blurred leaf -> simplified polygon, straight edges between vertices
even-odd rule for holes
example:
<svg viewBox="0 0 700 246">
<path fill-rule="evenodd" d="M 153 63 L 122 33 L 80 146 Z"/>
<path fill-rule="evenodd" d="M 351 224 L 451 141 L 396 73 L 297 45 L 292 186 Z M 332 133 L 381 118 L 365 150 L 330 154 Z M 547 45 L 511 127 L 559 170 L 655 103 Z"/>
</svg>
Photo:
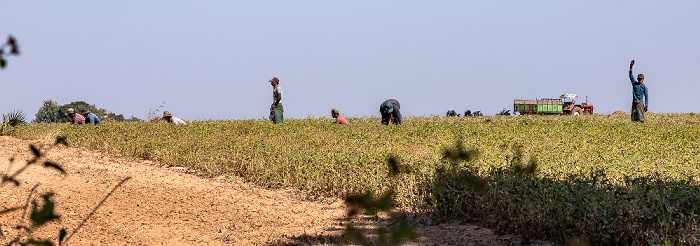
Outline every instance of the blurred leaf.
<svg viewBox="0 0 700 246">
<path fill-rule="evenodd" d="M 66 173 L 63 168 L 58 165 L 58 164 L 51 162 L 48 161 L 44 163 L 44 167 L 51 168 L 53 168 L 57 170 L 63 174 L 67 174 Z"/>
<path fill-rule="evenodd" d="M 5 209 L 7 210 L 0 211 L 0 215 L 7 213 L 9 213 L 16 210 L 24 208 L 22 207 L 12 207 L 14 208 Z"/>
<path fill-rule="evenodd" d="M 361 194 L 359 194 L 349 195 L 349 196 L 345 198 L 345 201 L 348 206 L 352 207 L 356 207 L 364 209 L 366 208 L 373 198 L 373 193 L 369 191 L 366 192 Z"/>
<path fill-rule="evenodd" d="M 34 146 L 35 145 L 30 144 L 30 148 L 32 152 L 35 156 L 37 158 L 41 157 L 42 154 L 41 153 L 39 149 Z"/>
<path fill-rule="evenodd" d="M 33 207 L 31 213 L 30 218 L 34 225 L 38 227 L 52 220 L 60 218 L 54 212 L 55 204 L 51 199 L 54 194 L 52 193 L 47 193 L 42 196 L 44 203 L 43 207 L 39 211 L 38 205 L 36 200 L 32 202 Z"/>
<path fill-rule="evenodd" d="M 15 45 L 17 44 L 16 40 L 12 35 L 8 35 L 8 39 L 7 43 L 11 45 Z"/>
<path fill-rule="evenodd" d="M 17 225 L 15 228 L 19 230 L 20 229 L 30 232 L 28 231 L 31 231 L 31 229 L 25 226 L 21 225 Z"/>
<path fill-rule="evenodd" d="M 359 213 L 359 210 L 355 207 L 350 207 L 349 209 L 348 207 L 347 217 L 351 218 L 355 216 Z"/>
<path fill-rule="evenodd" d="M 3 175 L 2 179 L 2 183 L 7 182 L 11 182 L 16 185 L 14 186 L 19 186 L 20 184 L 15 178 L 10 176 L 4 175 Z"/>
<path fill-rule="evenodd" d="M 461 141 L 458 141 L 456 147 L 452 149 L 445 149 L 443 152 L 443 157 L 449 160 L 453 163 L 458 163 L 462 161 L 466 161 L 468 162 L 476 158 L 479 154 L 478 150 L 474 149 L 465 149 Z"/>
<path fill-rule="evenodd" d="M 345 200 L 348 206 L 354 206 L 365 210 L 365 214 L 374 215 L 379 211 L 387 211 L 393 207 L 393 192 L 388 192 L 382 196 L 374 200 L 374 194 L 370 191 L 361 194 L 353 195 L 348 196 Z"/>
<path fill-rule="evenodd" d="M 536 174 L 537 168 L 538 165 L 537 160 L 535 157 L 531 157 L 530 160 L 527 165 L 523 165 L 523 163 L 521 162 L 512 163 L 512 171 L 515 175 L 520 176 L 532 176 Z"/>
<path fill-rule="evenodd" d="M 59 237 L 59 246 L 62 243 L 65 238 L 67 234 L 67 230 L 66 232 L 65 228 L 63 228 L 60 230 Z"/>
<path fill-rule="evenodd" d="M 469 186 L 477 190 L 482 191 L 486 191 L 488 188 L 489 184 L 487 179 L 478 176 L 470 173 L 465 172 L 461 172 L 459 178 L 460 182 L 465 183 Z"/>
<path fill-rule="evenodd" d="M 3 68 L 3 70 L 6 66 L 6 60 L 1 58 L 0 59 L 0 68 Z"/>
<path fill-rule="evenodd" d="M 391 155 L 387 157 L 387 161 L 389 169 L 389 174 L 391 177 L 395 176 L 400 173 L 399 162 L 397 157 L 392 155 Z"/>
<path fill-rule="evenodd" d="M 61 144 L 62 144 L 67 147 L 68 147 L 67 138 L 67 136 L 57 136 L 56 139 L 55 143 L 56 145 Z"/>
<path fill-rule="evenodd" d="M 29 239 L 27 242 L 28 245 L 34 245 L 49 246 L 53 246 L 53 242 L 52 244 L 49 240 L 45 240 L 39 241 L 38 240 L 31 238 L 33 239 Z"/>
<path fill-rule="evenodd" d="M 345 234 L 344 236 L 347 241 L 351 241 L 353 244 L 364 245 L 371 245 L 364 237 L 363 233 L 353 225 L 350 222 L 346 227 Z"/>
<path fill-rule="evenodd" d="M 19 55 L 20 54 L 19 47 L 18 45 L 13 45 L 11 49 L 11 53 L 15 55 Z"/>
<path fill-rule="evenodd" d="M 536 158 L 532 156 L 525 170 L 525 172 L 526 174 L 531 176 L 535 174 L 537 170 L 538 163 Z"/>
<path fill-rule="evenodd" d="M 405 219 L 402 219 L 399 226 L 394 232 L 391 239 L 390 243 L 394 245 L 400 245 L 402 240 L 406 238 L 413 240 L 416 240 L 418 236 L 417 232 L 414 229 Z"/>
<path fill-rule="evenodd" d="M 385 227 L 381 226 L 380 225 L 377 229 L 377 239 L 375 240 L 375 244 L 378 245 L 388 245 L 387 239 L 386 237 L 387 231 Z"/>
</svg>

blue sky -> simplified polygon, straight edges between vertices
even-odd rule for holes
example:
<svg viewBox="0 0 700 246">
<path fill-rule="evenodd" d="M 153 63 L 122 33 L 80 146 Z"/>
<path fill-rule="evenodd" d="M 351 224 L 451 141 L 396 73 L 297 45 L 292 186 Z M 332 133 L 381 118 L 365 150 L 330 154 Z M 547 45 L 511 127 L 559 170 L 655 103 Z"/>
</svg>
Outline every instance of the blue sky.
<svg viewBox="0 0 700 246">
<path fill-rule="evenodd" d="M 10 33 L 20 42 L 22 55 L 8 58 L 8 65 L 0 74 L 4 94 L 0 99 L 0 112 L 22 109 L 32 120 L 45 99 L 52 99 L 62 104 L 84 101 L 120 114 L 142 118 L 165 101 L 165 109 L 185 120 L 263 118 L 268 115 L 272 89 L 268 81 L 273 76 L 279 77 L 284 93 L 285 117 L 330 116 L 330 109 L 337 106 L 346 117 L 377 116 L 379 104 L 387 98 L 400 100 L 404 116 L 442 115 L 452 107 L 459 112 L 479 110 L 490 116 L 505 108 L 512 109 L 513 100 L 557 97 L 564 93 L 575 93 L 590 100 L 598 113 L 609 113 L 619 110 L 630 111 L 632 91 L 627 75 L 629 60 L 636 59 L 634 74 L 644 73 L 650 97 L 649 110 L 655 112 L 698 112 L 695 93 L 700 90 L 696 72 L 700 62 L 700 1 L 265 1 L 240 1 L 0 1 L 0 38 Z"/>
</svg>

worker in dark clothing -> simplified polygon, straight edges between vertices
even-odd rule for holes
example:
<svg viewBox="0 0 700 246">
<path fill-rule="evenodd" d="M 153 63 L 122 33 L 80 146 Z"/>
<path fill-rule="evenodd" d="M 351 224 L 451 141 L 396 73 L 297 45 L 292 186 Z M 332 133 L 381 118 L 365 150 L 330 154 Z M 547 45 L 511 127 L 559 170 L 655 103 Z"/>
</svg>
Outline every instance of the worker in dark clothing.
<svg viewBox="0 0 700 246">
<path fill-rule="evenodd" d="M 400 105 L 398 101 L 394 99 L 389 99 L 385 101 L 380 105 L 380 111 L 382 118 L 381 123 L 387 126 L 390 122 L 394 124 L 402 125 L 402 116 L 400 112 Z"/>
<path fill-rule="evenodd" d="M 631 120 L 634 121 L 645 122 L 644 114 L 648 109 L 648 91 L 646 87 L 643 83 L 644 79 L 644 75 L 640 73 L 635 81 L 633 74 L 632 68 L 634 64 L 634 60 L 632 60 L 630 64 L 629 77 L 633 87 L 633 98 L 631 114 Z M 644 99 L 644 101 L 641 100 Z"/>
<path fill-rule="evenodd" d="M 457 112 L 453 109 L 451 109 L 447 111 L 446 116 L 451 117 L 451 116 L 455 116 L 459 117 L 460 115 L 456 113 Z"/>
</svg>

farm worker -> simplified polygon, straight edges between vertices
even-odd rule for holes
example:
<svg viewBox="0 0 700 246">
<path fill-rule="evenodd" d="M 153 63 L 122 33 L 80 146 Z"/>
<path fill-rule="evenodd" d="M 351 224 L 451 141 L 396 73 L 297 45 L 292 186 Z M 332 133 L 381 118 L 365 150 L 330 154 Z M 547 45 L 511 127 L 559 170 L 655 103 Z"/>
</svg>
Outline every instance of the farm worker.
<svg viewBox="0 0 700 246">
<path fill-rule="evenodd" d="M 387 126 L 390 122 L 394 124 L 402 125 L 402 116 L 400 112 L 400 105 L 398 101 L 394 99 L 389 99 L 385 101 L 380 105 L 380 111 L 382 118 L 381 123 Z"/>
<path fill-rule="evenodd" d="M 634 121 L 645 122 L 644 114 L 648 109 L 648 91 L 646 87 L 643 83 L 644 79 L 644 74 L 639 74 L 636 81 L 634 78 L 632 68 L 634 64 L 634 60 L 632 60 L 630 64 L 629 77 L 633 87 L 633 98 L 631 116 L 631 120 Z M 644 99 L 644 101 L 641 100 Z"/>
<path fill-rule="evenodd" d="M 81 114 L 85 119 L 86 123 L 87 124 L 91 124 L 96 125 L 101 123 L 100 119 L 93 113 L 88 109 L 86 108 L 81 109 Z"/>
<path fill-rule="evenodd" d="M 276 124 L 283 123 L 283 103 L 282 105 L 283 99 L 283 95 L 281 87 L 279 85 L 279 80 L 276 76 L 269 80 L 273 89 L 273 103 L 271 104 L 270 111 L 269 119 Z"/>
<path fill-rule="evenodd" d="M 333 108 L 331 112 L 333 118 L 336 118 L 336 121 L 332 123 L 335 124 L 349 125 L 349 123 L 345 117 L 339 114 L 339 109 L 335 108 Z"/>
<path fill-rule="evenodd" d="M 186 124 L 183 120 L 173 116 L 169 111 L 164 111 L 163 118 L 166 122 L 171 123 L 173 123 L 177 125 L 186 125 Z"/>
<path fill-rule="evenodd" d="M 65 115 L 71 118 L 71 124 L 77 125 L 81 125 L 85 124 L 85 119 L 82 115 L 76 114 L 74 109 L 72 108 L 68 108 L 66 113 Z"/>
</svg>

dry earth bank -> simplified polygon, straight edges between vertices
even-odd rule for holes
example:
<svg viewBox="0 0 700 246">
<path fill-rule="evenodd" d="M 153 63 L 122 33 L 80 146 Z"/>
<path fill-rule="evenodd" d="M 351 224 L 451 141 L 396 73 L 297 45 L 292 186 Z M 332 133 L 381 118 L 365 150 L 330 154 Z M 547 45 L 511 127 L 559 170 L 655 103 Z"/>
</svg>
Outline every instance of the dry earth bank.
<svg viewBox="0 0 700 246">
<path fill-rule="evenodd" d="M 56 171 L 35 166 L 30 168 L 18 177 L 21 183 L 19 188 L 7 183 L 0 192 L 0 205 L 3 209 L 23 205 L 31 188 L 39 183 L 35 197 L 49 190 L 56 193 L 57 213 L 62 216 L 58 222 L 52 222 L 35 233 L 37 237 L 50 239 L 56 243 L 60 228 L 66 228 L 70 235 L 109 192 L 125 177 L 132 177 L 115 191 L 69 241 L 67 245 L 273 245 L 342 244 L 344 224 L 345 206 L 341 200 L 331 199 L 308 201 L 297 191 L 263 189 L 241 181 L 202 177 L 181 168 L 169 168 L 150 161 L 142 161 L 109 155 L 98 152 L 60 146 L 47 150 L 52 142 L 35 140 L 31 141 L 7 137 L 0 137 L 0 170 L 11 172 L 23 166 L 32 156 L 28 147 L 31 143 L 46 151 L 46 159 L 59 163 L 68 172 L 65 176 Z M 519 237 L 494 235 L 491 231 L 472 224 L 453 223 L 430 226 L 420 226 L 416 228 L 421 237 L 415 242 L 406 242 L 410 245 L 520 245 Z M 16 236 L 17 231 L 13 230 L 20 218 L 22 212 L 13 212 L 0 216 L 4 244 Z M 363 221 L 369 228 L 377 224 L 371 221 Z M 16 160 L 10 165 L 11 157 Z"/>
</svg>

